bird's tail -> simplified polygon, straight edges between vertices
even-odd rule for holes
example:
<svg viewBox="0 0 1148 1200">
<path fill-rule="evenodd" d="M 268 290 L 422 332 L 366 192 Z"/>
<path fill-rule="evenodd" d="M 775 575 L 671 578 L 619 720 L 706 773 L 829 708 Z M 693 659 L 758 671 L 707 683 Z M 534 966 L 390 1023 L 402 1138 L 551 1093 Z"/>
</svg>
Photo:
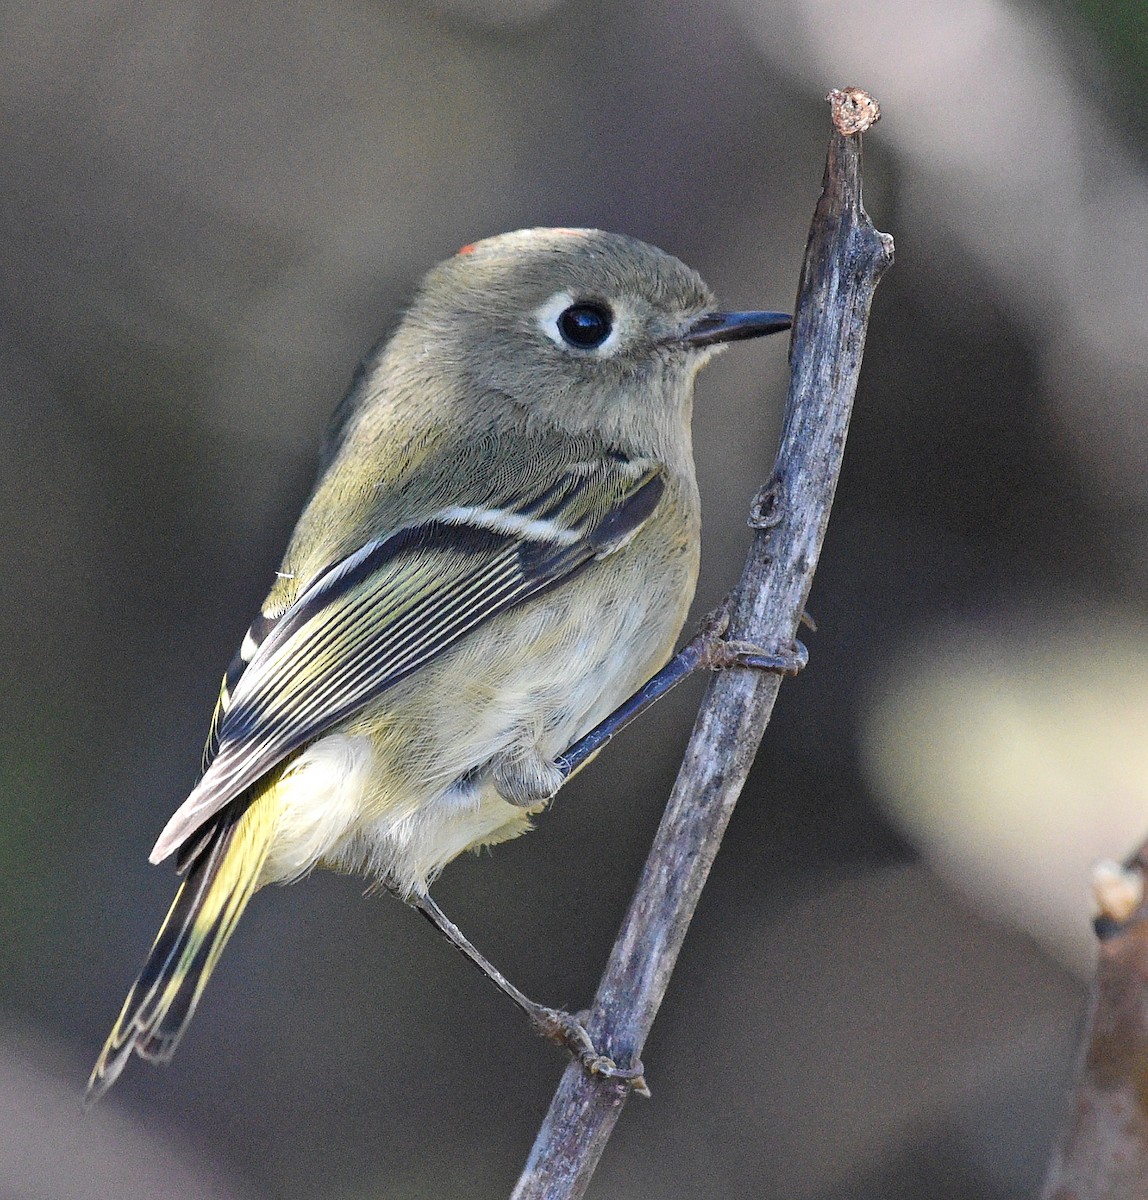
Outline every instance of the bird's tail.
<svg viewBox="0 0 1148 1200">
<path fill-rule="evenodd" d="M 258 802 L 237 815 L 225 811 L 198 851 L 166 917 L 148 957 L 95 1064 L 87 1085 L 87 1101 L 94 1102 L 115 1082 L 133 1051 L 151 1062 L 169 1062 L 193 1014 L 210 975 L 259 881 L 274 830 Z"/>
</svg>

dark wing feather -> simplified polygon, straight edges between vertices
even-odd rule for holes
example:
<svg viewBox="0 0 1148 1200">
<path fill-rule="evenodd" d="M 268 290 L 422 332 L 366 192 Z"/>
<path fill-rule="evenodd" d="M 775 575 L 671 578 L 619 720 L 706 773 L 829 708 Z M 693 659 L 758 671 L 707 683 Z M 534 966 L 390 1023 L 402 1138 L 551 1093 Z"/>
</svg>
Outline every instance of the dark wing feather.
<svg viewBox="0 0 1148 1200">
<path fill-rule="evenodd" d="M 273 624 L 266 621 L 244 644 L 251 657 L 238 675 L 225 678 L 208 748 L 213 753 L 203 777 L 160 836 L 151 856 L 156 863 L 181 846 L 198 828 L 290 754 L 432 660 L 478 625 L 571 577 L 578 569 L 618 547 L 651 516 L 665 487 L 660 471 L 652 467 L 638 475 L 604 459 L 598 471 L 563 475 L 561 488 L 552 486 L 516 509 L 504 523 L 479 519 L 493 509 L 447 509 L 434 518 L 369 544 L 320 574 Z"/>
</svg>

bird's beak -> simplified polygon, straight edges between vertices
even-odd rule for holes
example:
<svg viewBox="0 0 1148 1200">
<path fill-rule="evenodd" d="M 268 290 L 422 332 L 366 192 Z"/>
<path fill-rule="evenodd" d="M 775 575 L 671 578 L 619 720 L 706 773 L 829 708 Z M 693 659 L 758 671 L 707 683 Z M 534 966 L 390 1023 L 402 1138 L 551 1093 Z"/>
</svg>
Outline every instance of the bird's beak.
<svg viewBox="0 0 1148 1200">
<path fill-rule="evenodd" d="M 693 321 L 679 339 L 685 345 L 698 348 L 739 340 L 754 338 L 787 330 L 791 327 L 792 317 L 785 313 L 765 311 L 750 311 L 746 312 L 713 312 L 704 314 Z"/>
</svg>

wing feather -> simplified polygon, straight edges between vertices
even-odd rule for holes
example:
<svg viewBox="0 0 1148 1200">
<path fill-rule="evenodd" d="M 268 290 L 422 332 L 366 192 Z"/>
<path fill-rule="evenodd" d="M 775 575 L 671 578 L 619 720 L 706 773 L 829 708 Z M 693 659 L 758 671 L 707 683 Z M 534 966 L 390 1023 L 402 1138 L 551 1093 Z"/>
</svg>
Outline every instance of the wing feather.
<svg viewBox="0 0 1148 1200">
<path fill-rule="evenodd" d="M 150 858 L 157 863 L 184 844 L 207 821 L 289 755 L 425 665 L 479 625 L 566 580 L 584 566 L 623 544 L 653 513 L 665 488 L 662 472 L 652 464 L 639 471 L 627 461 L 606 457 L 564 473 L 511 510 L 484 506 L 445 509 L 429 519 L 373 541 L 321 572 L 277 619 L 258 617 L 225 679 L 213 719 L 202 779 L 162 832 Z"/>
</svg>

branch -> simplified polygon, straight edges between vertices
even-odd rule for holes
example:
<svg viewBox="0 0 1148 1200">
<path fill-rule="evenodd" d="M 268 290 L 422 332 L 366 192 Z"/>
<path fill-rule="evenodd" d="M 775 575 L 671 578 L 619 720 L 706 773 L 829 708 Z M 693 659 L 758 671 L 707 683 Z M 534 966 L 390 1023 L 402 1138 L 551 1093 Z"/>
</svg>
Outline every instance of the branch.
<svg viewBox="0 0 1148 1200">
<path fill-rule="evenodd" d="M 1148 909 L 1145 905 L 1145 874 L 1148 869 L 1148 842 L 1123 870 L 1107 864 L 1097 868 L 1093 883 L 1102 914 L 1095 921 L 1100 944 L 1084 1050 L 1069 1122 L 1053 1155 L 1041 1200 L 1142 1200 L 1148 1193 Z"/>
<path fill-rule="evenodd" d="M 876 119 L 876 105 L 863 92 L 831 91 L 835 129 L 829 145 L 822 195 L 815 212 L 804 261 L 791 346 L 792 375 L 780 448 L 770 481 L 754 500 L 749 524 L 757 530 L 740 580 L 729 600 L 729 637 L 786 653 L 793 647 L 824 535 L 840 468 L 874 287 L 892 259 L 892 239 L 876 231 L 861 205 L 861 131 Z M 779 674 L 735 669 L 716 673 L 706 691 L 681 768 L 633 900 L 585 1024 L 597 1048 L 622 1066 L 636 1064 L 663 997 L 703 885 L 767 724 L 780 684 Z M 511 1200 L 572 1200 L 583 1195 L 629 1092 L 626 1083 L 590 1075 L 576 1062 L 565 1073 Z"/>
</svg>

